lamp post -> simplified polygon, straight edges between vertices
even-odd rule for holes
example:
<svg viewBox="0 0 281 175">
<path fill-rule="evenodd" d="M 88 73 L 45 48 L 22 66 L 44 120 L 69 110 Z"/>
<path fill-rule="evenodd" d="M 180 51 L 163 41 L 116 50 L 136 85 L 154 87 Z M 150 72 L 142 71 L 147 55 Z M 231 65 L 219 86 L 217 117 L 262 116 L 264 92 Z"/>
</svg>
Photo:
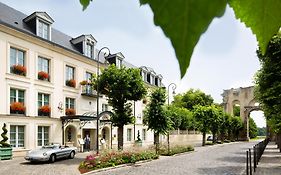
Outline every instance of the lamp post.
<svg viewBox="0 0 281 175">
<path fill-rule="evenodd" d="M 173 91 L 172 94 L 175 95 L 175 90 L 177 87 L 175 83 L 172 83 L 168 85 L 168 108 L 170 104 L 169 98 L 170 96 L 169 97 L 170 93 L 169 90 L 171 86 Z M 170 132 L 168 131 L 167 139 L 168 143 L 168 156 L 170 153 Z"/>
<path fill-rule="evenodd" d="M 96 141 L 96 145 L 97 151 L 95 152 L 99 153 L 99 116 L 100 118 L 99 113 L 99 75 L 100 71 L 99 73 L 100 65 L 100 54 L 101 54 L 103 50 L 107 50 L 108 52 L 107 56 L 110 55 L 110 51 L 108 47 L 104 47 L 100 49 L 97 56 L 97 82 L 96 80 L 97 88 L 97 113 L 96 111 L 97 119 L 97 126 L 96 124 L 97 128 L 96 137 L 97 137 Z M 106 52 L 103 52 L 105 58 L 106 55 Z"/>
</svg>

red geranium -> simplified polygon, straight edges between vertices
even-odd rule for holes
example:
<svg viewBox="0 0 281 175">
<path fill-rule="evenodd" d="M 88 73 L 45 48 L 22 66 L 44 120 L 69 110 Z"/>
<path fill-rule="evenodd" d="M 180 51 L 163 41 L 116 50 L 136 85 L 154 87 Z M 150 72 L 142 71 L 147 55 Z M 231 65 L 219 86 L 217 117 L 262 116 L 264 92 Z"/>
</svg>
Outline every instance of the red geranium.
<svg viewBox="0 0 281 175">
<path fill-rule="evenodd" d="M 71 80 L 67 80 L 66 83 L 67 86 L 74 87 L 75 89 L 76 85 L 76 81 L 73 79 L 69 79 Z"/>
<path fill-rule="evenodd" d="M 12 112 L 16 112 L 23 113 L 25 112 L 25 105 L 24 107 L 23 103 L 19 102 L 13 102 L 12 104 L 11 102 L 10 108 Z"/>
<path fill-rule="evenodd" d="M 38 72 L 38 79 L 43 80 L 48 80 L 49 78 L 49 74 L 43 71 L 39 71 L 41 72 Z"/>
<path fill-rule="evenodd" d="M 39 110 L 40 112 L 45 113 L 50 113 L 51 111 L 51 109 L 49 105 L 45 105 L 39 108 Z"/>
<path fill-rule="evenodd" d="M 76 113 L 75 109 L 71 108 L 67 108 L 65 111 L 65 114 L 68 115 L 75 115 Z"/>
<path fill-rule="evenodd" d="M 12 72 L 16 74 L 25 76 L 26 74 L 26 67 L 25 67 L 22 65 L 13 65 L 12 68 Z"/>
</svg>

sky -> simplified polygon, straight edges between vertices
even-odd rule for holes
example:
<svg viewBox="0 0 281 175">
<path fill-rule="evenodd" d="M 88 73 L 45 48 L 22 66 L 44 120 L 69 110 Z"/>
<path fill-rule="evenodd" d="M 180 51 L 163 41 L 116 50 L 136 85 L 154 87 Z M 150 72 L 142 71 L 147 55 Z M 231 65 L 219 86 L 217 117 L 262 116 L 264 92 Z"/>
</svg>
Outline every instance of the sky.
<svg viewBox="0 0 281 175">
<path fill-rule="evenodd" d="M 36 11 L 45 11 L 55 20 L 53 27 L 73 37 L 76 37 L 82 34 L 92 34 L 98 42 L 96 48 L 101 48 L 105 46 L 109 47 L 112 53 L 121 52 L 125 56 L 125 60 L 139 67 L 144 65 L 153 68 L 156 73 L 162 74 L 163 78 L 163 82 L 166 86 L 173 82 L 177 84 L 176 93 L 182 93 L 191 88 L 199 89 L 212 96 L 217 103 L 221 103 L 222 99 L 221 95 L 224 89 L 243 87 L 253 85 L 253 77 L 255 73 L 260 67 L 258 59 L 256 55 L 257 44 L 255 36 L 251 32 L 245 25 L 236 20 L 232 9 L 228 7 L 223 17 L 214 19 L 207 31 L 203 34 L 194 50 L 191 60 L 190 66 L 184 78 L 180 78 L 179 66 L 176 58 L 175 53 L 170 41 L 164 34 L 160 28 L 155 26 L 153 22 L 153 14 L 149 6 L 145 5 L 141 7 L 138 0 L 94 0 L 84 12 L 78 0 L 12 0 L 0 0 L 2 2 L 28 15 Z M 258 126 L 266 126 L 261 112 L 253 116 Z"/>
</svg>

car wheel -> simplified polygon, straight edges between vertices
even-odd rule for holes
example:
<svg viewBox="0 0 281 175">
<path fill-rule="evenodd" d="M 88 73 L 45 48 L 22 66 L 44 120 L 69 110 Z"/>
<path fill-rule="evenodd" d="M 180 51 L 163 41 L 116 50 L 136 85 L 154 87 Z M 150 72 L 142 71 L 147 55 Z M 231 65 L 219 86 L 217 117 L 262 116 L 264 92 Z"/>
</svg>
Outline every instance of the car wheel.
<svg viewBox="0 0 281 175">
<path fill-rule="evenodd" d="M 53 153 L 50 157 L 49 161 L 52 163 L 56 161 L 56 157 Z"/>
<path fill-rule="evenodd" d="M 75 157 L 75 153 L 76 152 L 72 151 L 69 156 L 70 159 L 73 159 Z"/>
</svg>

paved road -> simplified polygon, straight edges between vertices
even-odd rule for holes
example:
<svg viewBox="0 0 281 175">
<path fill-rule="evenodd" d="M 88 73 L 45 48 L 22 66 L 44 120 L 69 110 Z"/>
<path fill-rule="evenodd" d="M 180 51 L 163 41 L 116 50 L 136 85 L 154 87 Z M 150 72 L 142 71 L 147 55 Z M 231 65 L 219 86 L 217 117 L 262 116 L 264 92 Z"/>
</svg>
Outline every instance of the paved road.
<svg viewBox="0 0 281 175">
<path fill-rule="evenodd" d="M 196 147 L 197 152 L 170 157 L 162 157 L 158 160 L 156 160 L 136 166 L 130 166 L 94 174 L 105 175 L 180 175 L 240 175 L 245 169 L 245 151 L 257 142 L 251 142 L 249 143 L 235 143 L 219 145 L 207 147 Z M 76 158 L 71 160 L 61 160 L 52 164 L 47 163 L 43 164 L 42 163 L 32 164 L 26 161 L 22 158 L 15 158 L 12 160 L 0 161 L 0 175 L 75 175 L 79 174 L 78 167 L 79 163 L 85 158 L 88 153 L 78 154 Z"/>
<path fill-rule="evenodd" d="M 94 174 L 103 175 L 166 175 L 238 175 L 242 174 L 245 170 L 245 152 L 248 148 L 253 146 L 256 142 L 251 142 L 247 143 L 233 143 L 213 146 L 211 147 L 197 148 L 197 152 L 177 156 L 171 157 L 162 157 L 158 160 L 143 164 L 139 166 L 131 166 L 98 173 Z"/>
</svg>

